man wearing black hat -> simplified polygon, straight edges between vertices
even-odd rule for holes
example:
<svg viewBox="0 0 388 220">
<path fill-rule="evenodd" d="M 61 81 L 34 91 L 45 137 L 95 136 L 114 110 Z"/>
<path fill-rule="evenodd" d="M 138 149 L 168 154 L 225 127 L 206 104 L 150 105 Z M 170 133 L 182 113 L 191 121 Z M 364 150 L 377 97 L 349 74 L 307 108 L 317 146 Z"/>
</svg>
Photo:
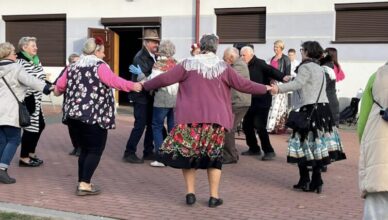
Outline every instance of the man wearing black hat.
<svg viewBox="0 0 388 220">
<path fill-rule="evenodd" d="M 138 93 L 130 93 L 130 96 L 133 101 L 135 122 L 128 141 L 124 155 L 124 161 L 131 163 L 142 163 L 146 160 L 154 160 L 154 155 L 153 151 L 154 147 L 153 143 L 152 124 L 151 125 L 152 120 L 153 98 L 148 91 L 143 91 Z M 160 40 L 158 33 L 156 29 L 144 29 L 143 45 L 142 49 L 135 55 L 132 65 L 136 68 L 135 72 L 131 67 L 132 77 L 132 81 L 137 82 L 142 80 L 139 76 L 140 73 L 144 74 L 147 78 L 151 74 L 153 66 L 156 60 L 156 56 L 155 53 L 157 52 Z M 146 131 L 144 141 L 143 159 L 138 158 L 136 154 L 137 146 L 145 129 Z"/>
</svg>

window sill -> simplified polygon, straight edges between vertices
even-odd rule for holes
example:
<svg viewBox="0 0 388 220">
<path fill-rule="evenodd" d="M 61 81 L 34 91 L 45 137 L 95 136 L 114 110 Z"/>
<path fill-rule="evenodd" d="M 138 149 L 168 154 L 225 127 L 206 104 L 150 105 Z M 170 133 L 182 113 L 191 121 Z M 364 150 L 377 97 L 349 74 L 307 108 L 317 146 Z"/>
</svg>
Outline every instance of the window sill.
<svg viewBox="0 0 388 220">
<path fill-rule="evenodd" d="M 336 41 L 331 41 L 332 44 L 384 44 L 388 43 L 388 40 L 334 40 Z"/>
</svg>

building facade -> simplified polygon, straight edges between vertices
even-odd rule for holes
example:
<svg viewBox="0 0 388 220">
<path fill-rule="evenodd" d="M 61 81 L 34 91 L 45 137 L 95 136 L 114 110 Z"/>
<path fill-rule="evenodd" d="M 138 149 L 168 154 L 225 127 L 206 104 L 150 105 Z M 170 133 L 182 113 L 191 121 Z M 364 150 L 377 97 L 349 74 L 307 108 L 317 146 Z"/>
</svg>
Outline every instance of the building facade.
<svg viewBox="0 0 388 220">
<path fill-rule="evenodd" d="M 353 0 L 275 0 L 136 0 L 86 0 L 82 1 L 70 0 L 59 1 L 43 0 L 32 2 L 21 0 L 0 2 L 0 42 L 9 41 L 15 44 L 21 36 L 38 36 L 39 55 L 46 70 L 55 78 L 66 63 L 66 57 L 75 52 L 80 53 L 84 40 L 89 36 L 103 36 L 108 47 L 107 60 L 116 73 L 125 78 L 130 78 L 128 67 L 134 55 L 141 47 L 141 37 L 145 28 L 157 28 L 162 39 L 169 39 L 175 43 L 177 51 L 175 56 L 178 60 L 189 56 L 190 45 L 195 42 L 197 37 L 205 33 L 218 33 L 221 43 L 217 55 L 222 56 L 223 50 L 234 42 L 245 42 L 254 44 L 256 56 L 268 61 L 273 55 L 273 41 L 280 39 L 285 42 L 285 54 L 290 47 L 299 51 L 301 42 L 308 40 L 317 40 L 325 47 L 336 47 L 339 53 L 339 61 L 346 75 L 346 79 L 338 84 L 338 97 L 354 97 L 359 88 L 363 88 L 371 74 L 388 60 L 388 2 L 375 0 L 371 1 Z M 120 93 L 120 104 L 126 103 L 126 94 Z"/>
</svg>

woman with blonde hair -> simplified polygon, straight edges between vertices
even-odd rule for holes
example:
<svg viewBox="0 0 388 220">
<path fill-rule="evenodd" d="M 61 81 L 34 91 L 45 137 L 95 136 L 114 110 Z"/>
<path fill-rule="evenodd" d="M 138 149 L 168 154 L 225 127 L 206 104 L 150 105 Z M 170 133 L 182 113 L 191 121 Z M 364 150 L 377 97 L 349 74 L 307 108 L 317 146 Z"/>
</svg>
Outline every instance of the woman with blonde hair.
<svg viewBox="0 0 388 220">
<path fill-rule="evenodd" d="M 16 58 L 15 48 L 11 43 L 6 42 L 0 44 L 0 102 L 4 104 L 0 106 L 0 182 L 6 184 L 11 184 L 16 182 L 16 180 L 8 175 L 7 171 L 13 158 L 21 139 L 21 127 L 19 123 L 19 113 L 18 109 L 19 107 L 18 103 L 23 101 L 27 91 L 28 87 L 40 92 L 43 91 L 44 94 L 50 94 L 50 85 L 46 85 L 43 81 L 36 78 L 27 73 L 22 66 L 15 62 Z"/>
<path fill-rule="evenodd" d="M 81 148 L 81 152 L 78 161 L 78 184 L 76 192 L 77 196 L 94 195 L 99 194 L 101 191 L 97 185 L 91 183 L 91 179 L 99 163 L 106 144 L 108 129 L 115 129 L 115 109 L 113 93 L 111 88 L 126 91 L 140 91 L 142 87 L 140 83 L 135 83 L 123 79 L 115 75 L 106 63 L 102 60 L 105 56 L 104 51 L 104 41 L 100 38 L 90 38 L 86 40 L 83 49 L 83 55 L 80 56 L 80 60 L 70 66 L 58 80 L 54 91 L 56 95 L 60 95 L 64 93 L 63 116 L 63 122 L 69 125 L 69 129 L 74 130 L 74 137 Z"/>
<path fill-rule="evenodd" d="M 287 118 L 288 110 L 288 94 L 279 94 L 273 96 L 272 101 L 272 105 L 269 112 L 268 117 L 267 130 L 272 133 L 282 133 L 286 131 L 285 123 Z M 283 54 L 284 46 L 284 42 L 280 40 L 274 41 L 274 48 L 275 56 L 271 57 L 270 65 L 277 69 L 286 75 L 291 75 L 291 64 L 290 60 L 287 55 Z"/>
</svg>

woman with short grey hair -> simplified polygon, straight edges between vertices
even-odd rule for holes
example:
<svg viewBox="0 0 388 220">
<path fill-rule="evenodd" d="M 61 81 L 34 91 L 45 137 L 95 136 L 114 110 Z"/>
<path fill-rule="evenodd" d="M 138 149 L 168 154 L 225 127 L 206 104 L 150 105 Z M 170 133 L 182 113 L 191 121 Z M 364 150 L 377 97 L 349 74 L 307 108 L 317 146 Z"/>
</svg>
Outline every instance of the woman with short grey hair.
<svg viewBox="0 0 388 220">
<path fill-rule="evenodd" d="M 42 110 L 42 92 L 30 88 L 27 92 L 25 100 L 26 105 L 30 113 L 31 121 L 31 125 L 23 129 L 19 166 L 30 167 L 35 167 L 39 166 L 44 163 L 35 153 L 38 142 L 42 132 L 45 127 L 45 122 Z M 18 44 L 20 51 L 17 55 L 17 62 L 23 66 L 25 71 L 30 75 L 43 81 L 46 79 L 46 74 L 43 69 L 42 65 L 39 58 L 37 54 L 38 49 L 37 44 L 37 38 L 33 37 L 26 36 L 21 38 Z"/>
<path fill-rule="evenodd" d="M 28 87 L 30 87 L 38 91 L 42 91 L 46 94 L 50 94 L 50 85 L 46 85 L 43 81 L 32 76 L 25 71 L 22 66 L 16 63 L 16 55 L 14 46 L 7 42 L 0 44 L 0 103 L 7 103 L 0 106 L 0 182 L 6 184 L 11 184 L 16 182 L 16 180 L 8 175 L 7 171 L 13 158 L 21 139 L 21 129 L 19 121 L 18 101 L 23 101 Z"/>
<path fill-rule="evenodd" d="M 215 54 L 218 44 L 218 39 L 215 34 L 202 36 L 201 42 L 201 54 L 188 58 L 184 60 L 169 71 L 154 78 L 144 83 L 144 89 L 148 91 L 171 85 L 175 83 L 179 83 L 179 91 L 177 95 L 175 115 L 175 126 L 164 140 L 160 150 L 160 160 L 162 163 L 175 168 L 182 169 L 187 189 L 186 200 L 186 205 L 192 205 L 196 202 L 195 187 L 196 169 L 206 169 L 208 176 L 210 192 L 210 197 L 208 203 L 208 207 L 216 207 L 222 205 L 223 201 L 218 194 L 218 190 L 221 177 L 222 158 L 225 130 L 232 128 L 231 88 L 234 88 L 242 92 L 256 94 L 265 94 L 270 87 L 255 83 L 241 76 L 233 70 L 231 66 L 218 58 Z"/>
</svg>

